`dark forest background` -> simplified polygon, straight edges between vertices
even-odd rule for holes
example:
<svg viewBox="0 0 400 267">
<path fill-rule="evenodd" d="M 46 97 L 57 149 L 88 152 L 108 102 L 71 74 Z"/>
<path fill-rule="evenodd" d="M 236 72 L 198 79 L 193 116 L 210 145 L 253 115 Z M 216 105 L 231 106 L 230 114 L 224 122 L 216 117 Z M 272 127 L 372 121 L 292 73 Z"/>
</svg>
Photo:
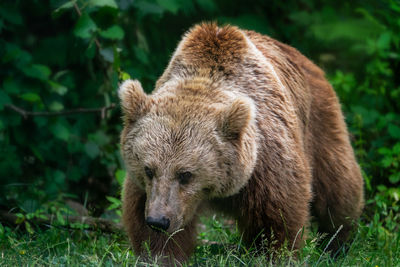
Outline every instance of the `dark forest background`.
<svg viewBox="0 0 400 267">
<path fill-rule="evenodd" d="M 185 0 L 91 0 L 87 1 L 37 0 L 1 0 L 0 8 L 0 209 L 17 213 L 21 223 L 32 217 L 54 212 L 61 213 L 68 198 L 83 204 L 93 216 L 107 216 L 107 210 L 118 210 L 120 185 L 124 177 L 124 169 L 119 150 L 119 136 L 122 126 L 117 94 L 118 82 L 130 77 L 141 81 L 146 91 L 150 93 L 158 76 L 162 73 L 183 33 L 196 23 L 203 21 L 215 21 L 221 24 L 228 23 L 263 33 L 295 47 L 325 70 L 341 101 L 357 158 L 363 170 L 367 202 L 364 220 L 385 220 L 385 214 L 395 214 L 399 212 L 400 157 L 400 2 L 396 0 L 315 1 L 307 0 L 271 1 Z M 398 226 L 388 226 L 389 231 L 397 230 Z"/>
</svg>

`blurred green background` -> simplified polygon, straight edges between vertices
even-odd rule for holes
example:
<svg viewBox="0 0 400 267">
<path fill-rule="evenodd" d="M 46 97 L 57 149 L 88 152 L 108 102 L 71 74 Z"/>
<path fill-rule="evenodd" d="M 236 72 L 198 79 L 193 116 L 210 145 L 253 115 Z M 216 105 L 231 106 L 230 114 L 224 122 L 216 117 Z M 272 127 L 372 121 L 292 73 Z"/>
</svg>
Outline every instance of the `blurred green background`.
<svg viewBox="0 0 400 267">
<path fill-rule="evenodd" d="M 151 92 L 157 77 L 161 74 L 183 33 L 196 23 L 203 21 L 215 21 L 221 24 L 228 23 L 263 33 L 295 47 L 324 69 L 340 98 L 356 154 L 363 171 L 365 182 L 367 205 L 365 219 L 371 219 L 376 211 L 399 212 L 400 153 L 400 2 L 396 0 L 347 1 L 307 0 L 270 1 L 186 0 L 97 0 L 81 1 L 43 0 L 2 0 L 0 9 L 0 209 L 23 213 L 32 213 L 45 208 L 48 203 L 61 203 L 68 198 L 84 204 L 94 216 L 102 215 L 107 207 L 118 208 L 118 197 L 124 173 L 119 150 L 119 134 L 122 128 L 117 96 L 118 82 L 129 77 L 139 79 L 147 92 Z M 57 114 L 79 108 L 100 110 L 91 113 Z M 48 116 L 30 115 L 17 112 L 16 108 L 31 112 L 45 112 Z M 118 105 L 101 113 L 101 107 L 108 107 L 114 103 Z"/>
</svg>

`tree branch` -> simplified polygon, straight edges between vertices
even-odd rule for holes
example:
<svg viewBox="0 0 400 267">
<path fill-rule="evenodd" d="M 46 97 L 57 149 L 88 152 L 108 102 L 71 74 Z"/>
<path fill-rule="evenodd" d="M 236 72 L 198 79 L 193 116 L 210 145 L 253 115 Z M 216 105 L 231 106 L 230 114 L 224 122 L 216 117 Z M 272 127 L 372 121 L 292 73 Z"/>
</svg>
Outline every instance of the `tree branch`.
<svg viewBox="0 0 400 267">
<path fill-rule="evenodd" d="M 100 112 L 101 114 L 101 118 L 104 119 L 106 114 L 106 111 L 112 109 L 116 106 L 113 102 L 111 105 L 102 107 L 100 108 L 80 108 L 68 110 L 60 111 L 48 112 L 50 111 L 28 111 L 21 108 L 17 106 L 10 104 L 6 104 L 5 107 L 7 107 L 12 110 L 18 113 L 26 119 L 30 116 L 62 116 L 78 114 L 87 113 L 96 113 Z"/>
</svg>

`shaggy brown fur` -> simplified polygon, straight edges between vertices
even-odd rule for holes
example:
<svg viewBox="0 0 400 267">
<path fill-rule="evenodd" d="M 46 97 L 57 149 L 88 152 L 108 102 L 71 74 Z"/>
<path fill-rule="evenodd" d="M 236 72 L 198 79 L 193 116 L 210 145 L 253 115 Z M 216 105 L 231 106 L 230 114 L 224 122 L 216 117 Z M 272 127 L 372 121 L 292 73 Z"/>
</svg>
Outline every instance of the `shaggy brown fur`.
<svg viewBox="0 0 400 267">
<path fill-rule="evenodd" d="M 297 234 L 309 225 L 311 210 L 318 221 L 322 231 L 333 234 L 341 224 L 345 228 L 338 234 L 338 240 L 345 242 L 353 220 L 359 218 L 363 205 L 363 183 L 359 167 L 355 159 L 337 97 L 321 70 L 295 49 L 270 38 L 251 31 L 244 31 L 232 26 L 219 27 L 214 24 L 201 24 L 193 28 L 184 36 L 151 96 L 145 95 L 138 81 L 126 81 L 120 88 L 119 92 L 124 113 L 125 126 L 121 136 L 121 144 L 128 175 L 125 182 L 123 196 L 123 221 L 136 253 L 147 254 L 143 242 L 148 241 L 152 257 L 157 255 L 166 256 L 169 263 L 183 261 L 189 257 L 194 247 L 197 210 L 206 203 L 212 207 L 236 218 L 246 243 L 260 243 L 260 232 L 266 241 L 271 241 L 271 234 L 277 242 L 275 246 L 280 246 L 286 241 L 298 249 L 306 235 Z M 169 218 L 171 223 L 165 233 L 157 233 L 145 225 L 146 216 Z M 180 173 L 192 173 L 188 181 L 180 180 Z M 144 169 L 151 170 L 151 177 Z"/>
</svg>

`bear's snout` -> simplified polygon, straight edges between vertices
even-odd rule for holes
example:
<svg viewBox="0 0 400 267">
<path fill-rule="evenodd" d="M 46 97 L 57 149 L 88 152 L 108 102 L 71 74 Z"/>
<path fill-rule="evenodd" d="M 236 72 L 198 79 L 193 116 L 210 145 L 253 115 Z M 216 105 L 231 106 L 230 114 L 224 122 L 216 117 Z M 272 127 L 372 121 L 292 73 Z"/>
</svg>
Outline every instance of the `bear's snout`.
<svg viewBox="0 0 400 267">
<path fill-rule="evenodd" d="M 145 221 L 146 221 L 146 223 L 149 227 L 158 232 L 162 231 L 161 230 L 165 231 L 169 228 L 170 224 L 170 220 L 164 216 L 158 217 L 156 218 L 148 216 Z"/>
</svg>

